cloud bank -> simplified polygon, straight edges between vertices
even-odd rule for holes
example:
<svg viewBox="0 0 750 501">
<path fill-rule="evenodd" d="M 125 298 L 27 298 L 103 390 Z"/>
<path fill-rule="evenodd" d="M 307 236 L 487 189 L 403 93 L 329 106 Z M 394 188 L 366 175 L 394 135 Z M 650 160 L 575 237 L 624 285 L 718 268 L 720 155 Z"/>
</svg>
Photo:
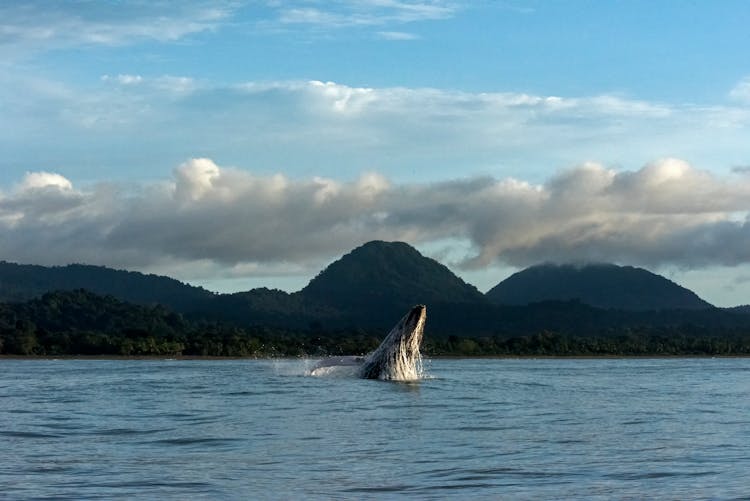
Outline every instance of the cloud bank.
<svg viewBox="0 0 750 501">
<path fill-rule="evenodd" d="M 428 183 L 394 183 L 378 173 L 366 173 L 349 183 L 321 177 L 298 179 L 280 175 L 260 175 L 235 168 L 221 167 L 208 158 L 195 158 L 176 167 L 170 180 L 126 186 L 104 182 L 79 189 L 59 174 L 45 172 L 29 173 L 5 193 L 0 193 L 0 257 L 5 260 L 45 264 L 82 262 L 137 269 L 183 268 L 184 279 L 190 279 L 188 269 L 223 269 L 250 276 L 272 269 L 277 273 L 315 272 L 320 265 L 370 239 L 403 240 L 416 245 L 439 241 L 469 242 L 472 253 L 455 265 L 469 270 L 499 264 L 526 266 L 542 261 L 568 262 L 605 261 L 654 267 L 666 265 L 693 268 L 716 265 L 733 266 L 750 262 L 750 177 L 741 173 L 723 179 L 676 159 L 661 159 L 634 171 L 616 170 L 591 162 L 560 173 L 538 185 L 512 178 L 481 177 Z"/>
</svg>

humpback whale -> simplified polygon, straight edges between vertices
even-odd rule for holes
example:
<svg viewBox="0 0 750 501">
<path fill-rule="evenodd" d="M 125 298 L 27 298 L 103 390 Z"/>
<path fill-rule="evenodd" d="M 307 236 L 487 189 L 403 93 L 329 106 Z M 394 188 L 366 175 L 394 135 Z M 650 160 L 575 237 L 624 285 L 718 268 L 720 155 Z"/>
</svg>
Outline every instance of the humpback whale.
<svg viewBox="0 0 750 501">
<path fill-rule="evenodd" d="M 311 372 L 312 376 L 327 373 L 333 366 L 355 366 L 357 375 L 362 378 L 371 379 L 409 381 L 419 379 L 421 371 L 421 358 L 420 349 L 426 317 L 426 307 L 422 305 L 416 305 L 397 323 L 377 348 L 369 354 L 363 357 L 337 357 L 321 361 Z"/>
</svg>

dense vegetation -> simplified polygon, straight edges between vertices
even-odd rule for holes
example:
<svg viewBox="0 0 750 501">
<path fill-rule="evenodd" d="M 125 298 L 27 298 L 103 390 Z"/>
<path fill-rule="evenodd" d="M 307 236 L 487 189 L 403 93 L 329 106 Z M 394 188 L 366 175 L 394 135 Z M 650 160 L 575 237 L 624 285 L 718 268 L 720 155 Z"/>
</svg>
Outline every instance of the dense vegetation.
<svg viewBox="0 0 750 501">
<path fill-rule="evenodd" d="M 208 321 L 191 321 L 158 305 L 149 307 L 126 303 L 109 296 L 100 296 L 84 290 L 47 293 L 40 298 L 23 304 L 0 304 L 0 354 L 25 355 L 112 355 L 135 356 L 143 355 L 230 356 L 295 356 L 321 354 L 363 353 L 377 346 L 379 338 L 362 330 L 342 331 L 323 333 L 312 329 L 298 331 L 260 327 L 239 328 L 230 324 Z"/>
<path fill-rule="evenodd" d="M 205 320 L 192 321 L 161 306 L 145 306 L 126 303 L 109 296 L 100 296 L 84 290 L 48 293 L 27 303 L 0 304 L 0 354 L 21 355 L 224 356 L 317 356 L 367 353 L 378 345 L 386 332 L 352 327 L 346 329 L 324 330 L 316 322 L 304 329 L 286 329 L 257 326 L 245 327 Z M 717 328 L 707 332 L 704 328 L 651 327 L 611 329 L 587 336 L 548 331 L 531 334 L 500 334 L 481 336 L 431 335 L 428 328 L 423 348 L 425 355 L 487 356 L 498 355 L 520 356 L 651 355 L 750 355 L 750 330 L 741 328 Z"/>
</svg>

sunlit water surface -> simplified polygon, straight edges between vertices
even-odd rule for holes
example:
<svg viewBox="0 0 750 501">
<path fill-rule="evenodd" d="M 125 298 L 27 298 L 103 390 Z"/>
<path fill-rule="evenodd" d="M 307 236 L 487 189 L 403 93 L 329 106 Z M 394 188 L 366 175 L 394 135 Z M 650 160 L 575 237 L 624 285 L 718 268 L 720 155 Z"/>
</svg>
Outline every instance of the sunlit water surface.
<svg viewBox="0 0 750 501">
<path fill-rule="evenodd" d="M 313 361 L 228 360 L 224 361 L 46 360 L 0 360 L 0 498 L 125 499 L 360 499 L 364 498 L 539 499 L 601 498 L 730 499 L 750 497 L 750 359 L 611 359 L 601 360 L 426 360 L 427 378 L 415 383 L 393 383 L 356 379 L 344 373 L 318 377 L 307 376 Z"/>
</svg>

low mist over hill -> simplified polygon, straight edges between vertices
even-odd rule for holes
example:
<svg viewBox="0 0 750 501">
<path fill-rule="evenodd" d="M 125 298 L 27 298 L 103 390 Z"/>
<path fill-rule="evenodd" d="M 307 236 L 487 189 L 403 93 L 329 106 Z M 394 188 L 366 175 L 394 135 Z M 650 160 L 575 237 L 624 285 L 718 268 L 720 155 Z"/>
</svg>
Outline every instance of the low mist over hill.
<svg viewBox="0 0 750 501">
<path fill-rule="evenodd" d="M 524 305 L 537 302 L 555 300 L 559 301 L 578 300 L 586 304 L 600 308 L 638 311 L 680 309 L 705 309 L 713 307 L 691 291 L 661 276 L 640 268 L 610 264 L 570 265 L 544 264 L 528 268 L 515 274 L 501 282 L 486 294 L 487 298 L 495 304 Z"/>
</svg>

